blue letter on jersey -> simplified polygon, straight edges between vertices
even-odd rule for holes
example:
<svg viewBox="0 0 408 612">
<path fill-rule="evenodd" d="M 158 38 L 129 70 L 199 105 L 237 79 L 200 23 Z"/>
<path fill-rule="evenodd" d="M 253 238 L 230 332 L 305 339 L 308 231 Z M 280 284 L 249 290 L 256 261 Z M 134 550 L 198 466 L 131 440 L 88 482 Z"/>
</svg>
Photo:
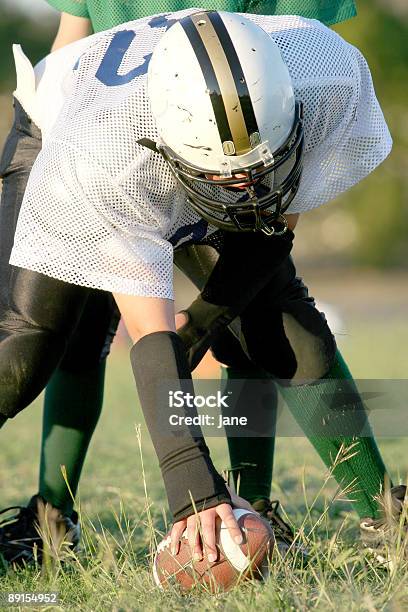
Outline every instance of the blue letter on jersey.
<svg viewBox="0 0 408 612">
<path fill-rule="evenodd" d="M 168 15 L 159 15 L 151 18 L 148 24 L 151 28 L 160 28 L 165 27 L 167 31 L 171 26 L 172 25 L 178 21 L 177 19 L 167 19 Z"/>
<path fill-rule="evenodd" d="M 124 30 L 116 33 L 113 38 L 109 46 L 95 75 L 97 79 L 107 86 L 119 86 L 128 83 L 136 77 L 147 73 L 148 66 L 152 53 L 144 56 L 144 62 L 139 66 L 122 75 L 118 75 L 118 71 L 125 54 L 136 35 L 134 31 Z"/>
<path fill-rule="evenodd" d="M 198 243 L 205 238 L 208 229 L 208 222 L 201 218 L 198 222 L 180 227 L 168 240 L 174 248 L 184 237 L 191 236 L 190 240 L 188 240 L 186 244 L 191 242 L 192 243 Z"/>
</svg>

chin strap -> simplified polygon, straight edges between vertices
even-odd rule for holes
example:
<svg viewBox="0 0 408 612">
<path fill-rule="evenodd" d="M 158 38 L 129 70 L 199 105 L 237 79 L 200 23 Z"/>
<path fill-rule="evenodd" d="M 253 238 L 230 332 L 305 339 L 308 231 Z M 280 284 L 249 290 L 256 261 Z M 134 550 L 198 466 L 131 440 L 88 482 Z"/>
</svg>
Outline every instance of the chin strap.
<svg viewBox="0 0 408 612">
<path fill-rule="evenodd" d="M 256 224 L 256 231 L 260 231 L 269 236 L 279 236 L 285 234 L 288 229 L 288 224 L 287 220 L 283 215 L 279 214 L 277 218 L 272 222 L 282 225 L 281 229 L 278 230 L 275 225 L 270 225 L 266 224 L 262 217 L 262 211 L 257 211 Z"/>
<path fill-rule="evenodd" d="M 161 154 L 157 147 L 157 143 L 154 141 L 148 138 L 141 138 L 136 142 L 140 145 L 156 153 L 157 153 Z"/>
</svg>

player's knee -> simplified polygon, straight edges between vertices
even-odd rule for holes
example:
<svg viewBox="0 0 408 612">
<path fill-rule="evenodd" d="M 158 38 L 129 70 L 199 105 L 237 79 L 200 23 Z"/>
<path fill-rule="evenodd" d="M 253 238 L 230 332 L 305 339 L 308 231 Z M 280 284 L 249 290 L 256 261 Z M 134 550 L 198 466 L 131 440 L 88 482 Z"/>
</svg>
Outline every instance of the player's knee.
<svg viewBox="0 0 408 612">
<path fill-rule="evenodd" d="M 269 343 L 267 331 L 263 326 L 264 334 L 246 334 L 246 349 L 250 358 L 254 363 L 279 380 L 284 384 L 300 384 L 320 379 L 328 372 L 335 358 L 336 346 L 335 340 L 323 316 L 317 310 L 314 325 L 304 323 L 292 314 L 282 312 L 282 333 L 277 335 Z"/>
<path fill-rule="evenodd" d="M 0 415 L 4 418 L 11 418 L 30 404 L 45 387 L 53 371 L 60 361 L 66 347 L 66 338 L 46 329 L 35 327 L 25 321 L 15 320 L 0 322 Z"/>
<path fill-rule="evenodd" d="M 292 363 L 285 377 L 292 384 L 300 384 L 320 379 L 329 371 L 334 361 L 336 352 L 336 343 L 333 335 L 328 325 L 323 316 L 318 330 L 312 330 L 303 325 L 292 315 L 287 313 L 283 313 L 283 322 L 285 333 L 293 353 L 293 358 Z"/>
</svg>

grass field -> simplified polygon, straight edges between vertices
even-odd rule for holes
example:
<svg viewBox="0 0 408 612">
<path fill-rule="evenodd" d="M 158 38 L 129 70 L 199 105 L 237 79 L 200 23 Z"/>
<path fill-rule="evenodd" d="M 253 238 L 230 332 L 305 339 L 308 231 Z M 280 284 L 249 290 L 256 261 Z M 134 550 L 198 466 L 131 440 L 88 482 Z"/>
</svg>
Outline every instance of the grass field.
<svg viewBox="0 0 408 612">
<path fill-rule="evenodd" d="M 105 405 L 100 425 L 93 441 L 80 490 L 80 508 L 83 530 L 83 548 L 76 562 L 59 569 L 55 575 L 34 568 L 3 575 L 0 579 L 0 591 L 60 591 L 62 610 L 228 610 L 383 610 L 408 610 L 408 570 L 401 564 L 392 575 L 376 568 L 361 551 L 358 544 L 358 522 L 348 503 L 340 500 L 336 485 L 306 440 L 299 438 L 278 438 L 272 496 L 280 499 L 287 514 L 308 540 L 311 554 L 309 565 L 303 570 L 274 558 L 271 576 L 266 584 L 245 585 L 225 595 L 212 596 L 204 592 L 184 595 L 175 591 L 161 592 L 154 587 L 149 564 L 152 544 L 165 529 L 166 504 L 159 471 L 145 427 L 141 425 L 142 464 L 137 426 L 142 421 L 133 386 L 126 350 L 118 345 L 110 358 Z M 347 336 L 341 340 L 344 354 L 358 377 L 406 378 L 406 347 L 408 343 L 408 327 L 403 318 L 383 319 L 374 325 L 372 320 L 360 317 L 351 322 L 353 341 Z M 41 402 L 37 403 L 2 430 L 1 439 L 2 458 L 0 468 L 1 506 L 23 503 L 36 491 Z M 393 478 L 405 480 L 408 471 L 407 439 L 380 439 L 380 446 Z M 225 444 L 220 438 L 209 442 L 218 468 L 228 465 Z"/>
</svg>

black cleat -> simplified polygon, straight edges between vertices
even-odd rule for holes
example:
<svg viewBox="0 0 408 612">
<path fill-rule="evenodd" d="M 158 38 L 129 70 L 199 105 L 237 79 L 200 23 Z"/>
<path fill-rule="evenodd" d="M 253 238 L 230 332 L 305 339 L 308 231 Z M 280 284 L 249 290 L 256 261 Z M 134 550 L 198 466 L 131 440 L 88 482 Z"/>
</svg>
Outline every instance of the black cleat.
<svg viewBox="0 0 408 612">
<path fill-rule="evenodd" d="M 0 511 L 0 514 L 5 514 L 13 510 L 18 510 L 18 513 L 0 520 L 0 555 L 9 565 L 26 565 L 36 561 L 41 564 L 45 555 L 49 556 L 54 559 L 62 559 L 70 551 L 75 551 L 78 546 L 80 537 L 80 528 L 76 511 L 69 516 L 63 515 L 60 510 L 48 503 L 39 495 L 35 495 L 31 499 L 27 507 L 18 506 L 10 507 Z"/>
<path fill-rule="evenodd" d="M 392 488 L 379 498 L 379 502 L 382 510 L 380 518 L 377 519 L 367 518 L 362 519 L 360 523 L 360 531 L 362 544 L 373 556 L 379 565 L 391 571 L 396 567 L 398 563 L 408 560 L 408 505 L 407 488 L 404 484 Z"/>
<path fill-rule="evenodd" d="M 303 564 L 307 562 L 308 556 L 307 550 L 295 536 L 293 531 L 289 524 L 283 519 L 278 510 L 280 501 L 276 500 L 259 499 L 251 505 L 262 517 L 268 521 L 274 533 L 275 543 L 280 554 L 284 559 L 288 554 L 296 555 Z"/>
</svg>

